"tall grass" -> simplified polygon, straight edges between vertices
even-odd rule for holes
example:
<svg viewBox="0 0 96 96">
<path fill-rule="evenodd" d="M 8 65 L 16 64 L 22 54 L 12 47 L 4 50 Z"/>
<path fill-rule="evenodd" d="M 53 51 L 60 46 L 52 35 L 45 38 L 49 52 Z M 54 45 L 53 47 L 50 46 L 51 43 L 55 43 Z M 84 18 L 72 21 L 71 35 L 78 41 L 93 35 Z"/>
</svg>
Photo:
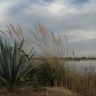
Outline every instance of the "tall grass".
<svg viewBox="0 0 96 96">
<path fill-rule="evenodd" d="M 34 32 L 32 32 L 32 43 L 35 43 L 37 46 L 38 48 L 39 46 L 39 50 L 40 48 L 43 53 L 43 55 L 49 58 L 50 57 L 56 57 L 61 58 L 59 57 L 64 57 L 65 53 L 64 55 L 64 48 L 63 43 L 61 39 L 59 34 L 55 35 L 53 32 L 49 32 L 47 28 L 46 27 L 39 24 L 38 25 L 36 28 L 36 31 Z"/>
<path fill-rule="evenodd" d="M 59 34 L 57 35 L 56 36 L 53 32 L 49 32 L 46 27 L 43 26 L 39 24 L 38 25 L 36 28 L 36 31 L 32 33 L 32 42 L 36 45 L 37 49 L 38 49 L 43 53 L 40 53 L 44 55 L 41 55 L 41 60 L 43 57 L 43 66 L 42 63 L 40 68 L 42 69 L 39 70 L 40 75 L 41 73 L 42 75 L 43 73 L 43 77 L 41 78 L 42 82 L 45 82 L 44 78 L 48 80 L 46 80 L 48 84 L 49 81 L 50 83 L 49 85 L 53 86 L 62 85 L 63 85 L 63 82 L 65 78 L 64 75 L 65 75 L 64 62 L 65 61 L 64 58 L 64 48 L 63 44 L 62 39 L 61 39 Z M 47 74 L 47 75 L 44 76 L 44 74 Z M 41 70 L 41 72 L 40 74 L 40 70 Z"/>
<path fill-rule="evenodd" d="M 79 93 L 85 96 L 91 96 L 92 94 L 93 89 L 95 88 L 94 83 L 95 85 L 95 79 L 96 81 L 95 75 L 91 75 L 94 74 L 89 69 L 90 74 L 86 74 L 85 77 L 84 77 L 77 75 L 75 71 L 70 69 L 71 68 L 67 69 L 65 67 L 66 61 L 65 56 L 66 58 L 65 53 L 65 51 L 64 46 L 59 34 L 57 35 L 56 35 L 53 33 L 48 31 L 47 28 L 39 24 L 36 29 L 35 33 L 32 33 L 32 42 L 36 44 L 37 46 L 41 51 L 43 55 L 43 64 L 40 64 L 43 66 L 39 67 L 42 69 L 39 69 L 39 74 L 38 72 L 37 79 L 39 75 L 40 76 L 38 81 L 43 84 L 47 83 L 45 84 L 48 86 L 66 86 L 67 84 L 67 88 L 71 89 L 71 90 Z M 66 78 L 67 75 L 67 80 Z M 67 40 L 67 37 L 66 38 Z"/>
</svg>

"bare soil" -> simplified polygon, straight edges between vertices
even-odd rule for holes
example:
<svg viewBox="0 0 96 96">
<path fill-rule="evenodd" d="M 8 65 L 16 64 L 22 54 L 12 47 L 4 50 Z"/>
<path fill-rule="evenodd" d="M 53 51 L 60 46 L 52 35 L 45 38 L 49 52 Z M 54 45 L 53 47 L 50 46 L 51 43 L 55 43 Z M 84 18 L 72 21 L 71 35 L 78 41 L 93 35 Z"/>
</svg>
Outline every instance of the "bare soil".
<svg viewBox="0 0 96 96">
<path fill-rule="evenodd" d="M 12 92 L 8 92 L 3 90 L 3 92 L 1 89 L 0 94 L 0 96 L 81 96 L 75 93 L 70 91 L 70 90 L 60 87 L 45 87 L 47 88 L 43 88 L 45 89 L 41 91 L 32 91 L 32 89 L 24 88 L 22 88 L 14 93 Z"/>
</svg>

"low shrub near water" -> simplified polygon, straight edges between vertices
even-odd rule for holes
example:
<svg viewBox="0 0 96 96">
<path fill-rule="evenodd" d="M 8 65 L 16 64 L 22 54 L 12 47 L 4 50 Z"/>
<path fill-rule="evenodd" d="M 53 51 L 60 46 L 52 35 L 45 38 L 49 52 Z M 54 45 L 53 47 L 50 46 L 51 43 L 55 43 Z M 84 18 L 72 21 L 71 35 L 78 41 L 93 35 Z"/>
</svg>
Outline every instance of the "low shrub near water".
<svg viewBox="0 0 96 96">
<path fill-rule="evenodd" d="M 64 66 L 59 64 L 61 63 L 53 59 L 54 60 L 50 61 L 50 64 L 48 61 L 44 60 L 42 65 L 41 63 L 38 70 L 37 69 L 37 74 L 36 74 L 39 84 L 43 86 L 62 86 L 64 82 L 65 77 L 65 73 Z"/>
</svg>

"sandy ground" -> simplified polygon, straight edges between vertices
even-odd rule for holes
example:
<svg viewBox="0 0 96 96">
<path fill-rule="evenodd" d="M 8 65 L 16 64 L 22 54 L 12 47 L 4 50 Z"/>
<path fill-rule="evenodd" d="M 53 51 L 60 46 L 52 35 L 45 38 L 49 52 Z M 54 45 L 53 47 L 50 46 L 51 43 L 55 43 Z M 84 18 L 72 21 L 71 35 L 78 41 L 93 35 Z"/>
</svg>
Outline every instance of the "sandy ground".
<svg viewBox="0 0 96 96">
<path fill-rule="evenodd" d="M 28 88 L 23 88 L 18 91 L 17 90 L 15 94 L 7 92 L 2 91 L 0 92 L 0 96 L 81 96 L 74 93 L 67 89 L 59 87 L 60 88 L 56 87 L 46 87 L 45 90 L 43 90 L 39 92 L 34 92 L 31 90 L 26 89 Z"/>
</svg>

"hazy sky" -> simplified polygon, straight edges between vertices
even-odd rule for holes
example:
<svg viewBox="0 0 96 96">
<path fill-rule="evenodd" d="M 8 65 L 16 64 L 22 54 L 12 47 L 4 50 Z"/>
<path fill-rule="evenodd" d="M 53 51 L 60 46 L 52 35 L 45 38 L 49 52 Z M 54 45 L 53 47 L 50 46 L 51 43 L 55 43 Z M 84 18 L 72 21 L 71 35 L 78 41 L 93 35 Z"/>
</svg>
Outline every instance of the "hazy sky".
<svg viewBox="0 0 96 96">
<path fill-rule="evenodd" d="M 26 28 L 32 28 L 35 23 L 39 22 L 44 25 L 48 27 L 48 29 L 59 33 L 63 38 L 64 36 L 64 32 L 66 32 L 66 33 L 70 47 L 70 50 L 74 50 L 76 55 L 79 56 L 96 56 L 96 0 L 0 0 L 0 29 L 2 30 L 6 28 L 5 26 L 10 23 L 19 24 L 20 24 Z"/>
</svg>

